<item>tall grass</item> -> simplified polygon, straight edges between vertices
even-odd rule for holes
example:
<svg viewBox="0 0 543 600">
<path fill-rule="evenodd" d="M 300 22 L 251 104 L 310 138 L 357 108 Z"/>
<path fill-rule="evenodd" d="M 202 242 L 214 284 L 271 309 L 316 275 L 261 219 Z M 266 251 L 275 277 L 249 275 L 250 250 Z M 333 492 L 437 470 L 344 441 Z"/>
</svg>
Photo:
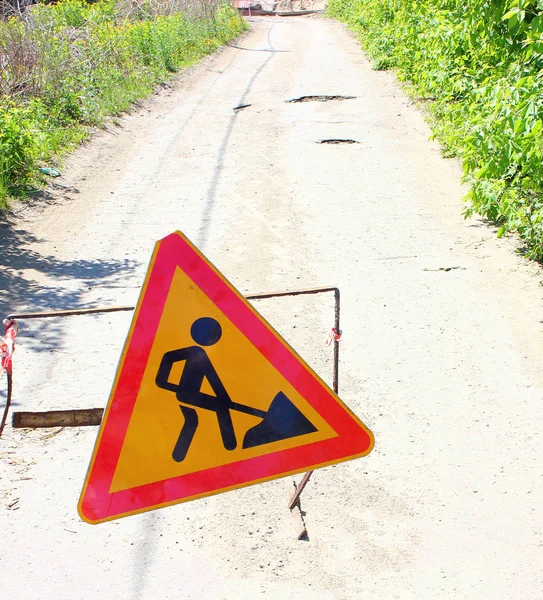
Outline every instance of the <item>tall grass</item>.
<svg viewBox="0 0 543 600">
<path fill-rule="evenodd" d="M 80 0 L 62 0 L 54 5 L 38 4 L 0 22 L 0 208 L 5 207 L 9 195 L 23 194 L 41 182 L 38 167 L 54 160 L 83 139 L 89 127 L 102 123 L 107 116 L 118 114 L 129 107 L 132 102 L 148 94 L 157 83 L 165 81 L 181 67 L 190 64 L 241 32 L 246 26 L 236 11 L 219 0 L 192 1 L 188 0 L 102 0 L 93 4 Z"/>
<path fill-rule="evenodd" d="M 537 0 L 330 0 L 331 14 L 347 22 L 359 36 L 376 68 L 394 68 L 401 79 L 409 82 L 414 95 L 425 100 L 436 137 L 440 140 L 447 155 L 462 159 L 466 179 L 471 185 L 464 214 L 476 212 L 499 224 L 499 236 L 511 231 L 517 231 L 526 242 L 529 256 L 543 260 L 543 1 Z"/>
</svg>

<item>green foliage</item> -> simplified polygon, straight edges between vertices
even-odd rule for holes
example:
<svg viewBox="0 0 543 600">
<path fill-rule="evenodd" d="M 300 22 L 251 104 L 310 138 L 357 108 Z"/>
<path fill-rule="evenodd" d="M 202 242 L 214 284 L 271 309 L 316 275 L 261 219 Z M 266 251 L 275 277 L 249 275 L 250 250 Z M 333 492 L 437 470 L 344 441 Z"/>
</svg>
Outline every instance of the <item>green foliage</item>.
<svg viewBox="0 0 543 600">
<path fill-rule="evenodd" d="M 441 141 L 446 156 L 458 156 L 462 162 L 466 179 L 471 185 L 465 210 L 466 217 L 475 212 L 499 224 L 499 236 L 511 231 L 517 231 L 527 243 L 531 258 L 543 259 L 543 0 L 330 0 L 330 14 L 344 20 L 356 31 L 376 68 L 395 68 L 400 78 L 410 83 L 413 94 L 426 101 L 435 136 Z"/>
<path fill-rule="evenodd" d="M 108 22 L 114 22 L 118 16 L 116 6 L 113 0 L 103 0 L 94 4 L 85 2 L 84 0 L 63 0 L 60 2 L 46 5 L 42 4 L 32 8 L 32 18 L 42 22 L 51 22 L 57 30 L 63 27 L 68 27 L 79 28 L 87 26 L 93 26 Z"/>
<path fill-rule="evenodd" d="M 218 1 L 210 0 L 197 15 L 174 9 L 176 5 L 153 3 L 153 7 L 162 6 L 164 13 L 153 14 L 145 8 L 145 3 L 137 3 L 137 10 L 123 17 L 113 0 L 104 0 L 91 4 L 78 0 L 62 0 L 56 4 L 34 6 L 25 19 L 13 18 L 0 22 L 0 149 L 0 208 L 5 207 L 8 195 L 36 186 L 41 180 L 38 169 L 71 148 L 85 137 L 88 127 L 101 124 L 108 115 L 115 115 L 128 108 L 132 102 L 150 93 L 156 84 L 165 81 L 178 69 L 192 63 L 241 32 L 246 26 L 236 10 Z"/>
<path fill-rule="evenodd" d="M 0 155 L 2 159 L 2 179 L 5 185 L 12 181 L 16 181 L 23 185 L 31 179 L 31 166 L 38 155 L 38 146 L 35 135 L 37 125 L 35 113 L 32 107 L 19 107 L 5 97 L 0 105 Z"/>
</svg>

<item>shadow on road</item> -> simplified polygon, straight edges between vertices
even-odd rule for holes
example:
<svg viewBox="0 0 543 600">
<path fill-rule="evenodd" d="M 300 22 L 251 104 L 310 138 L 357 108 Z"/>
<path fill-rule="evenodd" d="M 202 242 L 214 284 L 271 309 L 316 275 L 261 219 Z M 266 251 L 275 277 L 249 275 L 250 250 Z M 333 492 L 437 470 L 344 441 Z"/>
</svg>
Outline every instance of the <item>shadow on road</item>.
<svg viewBox="0 0 543 600">
<path fill-rule="evenodd" d="M 213 174 L 212 180 L 209 187 L 202 217 L 202 221 L 197 242 L 200 249 L 205 250 L 207 242 L 219 185 L 221 175 L 225 165 L 225 159 L 230 141 L 239 111 L 234 110 L 227 127 L 223 138 L 218 149 L 217 160 Z M 275 54 L 283 51 L 274 49 L 271 38 L 271 34 L 277 23 L 273 23 L 269 28 L 267 33 L 268 49 L 262 50 L 269 53 L 255 72 L 251 76 L 244 91 L 239 99 L 237 106 L 240 107 L 244 105 L 248 96 L 252 89 L 255 82 L 264 70 L 270 61 L 274 58 Z M 241 48 L 237 46 L 232 46 L 241 50 L 248 50 L 245 48 Z"/>
<path fill-rule="evenodd" d="M 118 285 L 132 273 L 139 263 L 131 259 L 115 260 L 62 260 L 51 255 L 41 254 L 31 247 L 42 240 L 3 216 L 0 220 L 0 318 L 18 311 L 29 311 L 38 312 L 48 310 L 72 309 L 97 305 L 85 299 L 85 294 L 92 288 L 107 289 Z M 60 346 L 61 319 L 40 320 L 40 334 L 34 340 L 32 335 L 28 341 L 34 351 L 48 351 Z M 45 274 L 50 283 L 46 284 L 33 278 L 34 271 L 40 280 Z"/>
</svg>

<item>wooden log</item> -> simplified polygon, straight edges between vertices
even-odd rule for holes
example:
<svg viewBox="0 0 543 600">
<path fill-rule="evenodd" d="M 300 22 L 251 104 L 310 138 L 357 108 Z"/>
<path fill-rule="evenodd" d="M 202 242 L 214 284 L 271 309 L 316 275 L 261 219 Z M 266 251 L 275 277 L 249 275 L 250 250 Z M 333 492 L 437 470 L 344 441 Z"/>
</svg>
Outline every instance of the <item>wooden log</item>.
<svg viewBox="0 0 543 600">
<path fill-rule="evenodd" d="M 93 426 L 100 425 L 103 415 L 104 409 L 100 408 L 95 408 L 91 409 L 78 409 L 40 412 L 13 412 L 12 423 L 13 428 L 33 428 L 66 427 Z"/>
</svg>

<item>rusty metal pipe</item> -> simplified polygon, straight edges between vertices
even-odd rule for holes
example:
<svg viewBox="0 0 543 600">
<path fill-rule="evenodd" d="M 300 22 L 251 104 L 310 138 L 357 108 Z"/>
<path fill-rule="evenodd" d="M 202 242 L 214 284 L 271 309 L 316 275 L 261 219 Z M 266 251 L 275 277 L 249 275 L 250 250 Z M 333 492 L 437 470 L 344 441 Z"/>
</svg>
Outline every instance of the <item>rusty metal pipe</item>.
<svg viewBox="0 0 543 600">
<path fill-rule="evenodd" d="M 57 317 L 78 316 L 92 314 L 133 311 L 136 307 L 131 305 L 129 306 L 91 307 L 87 308 L 53 311 L 29 312 L 13 313 L 7 316 L 8 319 L 16 319 L 20 320 L 27 319 L 53 318 Z M 249 300 L 279 297 L 316 294 L 326 292 L 334 292 L 336 295 L 336 303 L 338 302 L 339 290 L 335 287 L 323 287 L 321 288 L 312 288 L 296 290 L 275 292 L 257 293 L 246 295 L 245 298 Z"/>
<path fill-rule="evenodd" d="M 7 380 L 7 392 L 6 403 L 3 414 L 2 419 L 0 423 L 0 437 L 1 437 L 6 423 L 9 410 L 11 404 L 12 394 L 12 373 L 6 370 Z"/>
<path fill-rule="evenodd" d="M 7 319 L 14 319 L 18 320 L 47 318 L 75 316 L 125 311 L 130 311 L 134 310 L 135 306 L 118 306 L 114 307 L 94 307 L 68 310 L 35 312 L 19 313 L 15 313 L 8 315 Z"/>
<path fill-rule="evenodd" d="M 79 316 L 83 315 L 133 311 L 136 307 L 130 304 L 125 306 L 93 307 L 55 311 L 26 312 L 14 313 L 7 316 L 8 319 L 15 319 L 19 320 Z M 320 293 L 333 292 L 335 296 L 335 331 L 339 332 L 339 288 L 329 286 L 327 287 L 307 288 L 295 290 L 249 294 L 244 297 L 249 300 L 265 299 L 279 297 L 319 294 Z M 22 422 L 29 423 L 30 415 L 34 415 L 34 422 L 37 423 L 40 419 L 39 415 L 50 415 L 46 418 L 53 418 L 52 413 L 59 412 L 56 416 L 61 417 L 60 411 L 50 411 L 50 413 L 15 413 L 13 427 L 41 427 L 54 425 L 22 425 Z M 0 436 L 4 428 L 11 403 L 12 389 L 12 374 L 7 373 L 8 387 L 7 400 L 0 426 Z M 334 362 L 333 389 L 337 394 L 338 383 L 339 343 L 334 339 Z M 306 475 L 302 481 L 303 488 L 309 479 Z M 93 417 L 96 425 L 100 422 L 96 413 Z M 301 491 L 299 486 L 299 492 L 296 498 L 295 503 Z M 64 426 L 70 426 L 67 422 Z M 70 411 L 73 413 L 78 411 Z"/>
<path fill-rule="evenodd" d="M 299 500 L 302 493 L 310 479 L 314 471 L 310 471 L 305 474 L 297 487 L 295 492 L 291 497 L 289 501 L 288 506 L 291 511 L 299 504 Z M 338 393 L 339 385 L 339 340 L 334 337 L 333 380 L 333 389 L 336 394 Z M 339 289 L 334 287 L 326 290 L 327 291 L 334 291 L 335 307 L 334 332 L 339 335 L 341 333 L 340 326 L 340 293 Z"/>
</svg>

